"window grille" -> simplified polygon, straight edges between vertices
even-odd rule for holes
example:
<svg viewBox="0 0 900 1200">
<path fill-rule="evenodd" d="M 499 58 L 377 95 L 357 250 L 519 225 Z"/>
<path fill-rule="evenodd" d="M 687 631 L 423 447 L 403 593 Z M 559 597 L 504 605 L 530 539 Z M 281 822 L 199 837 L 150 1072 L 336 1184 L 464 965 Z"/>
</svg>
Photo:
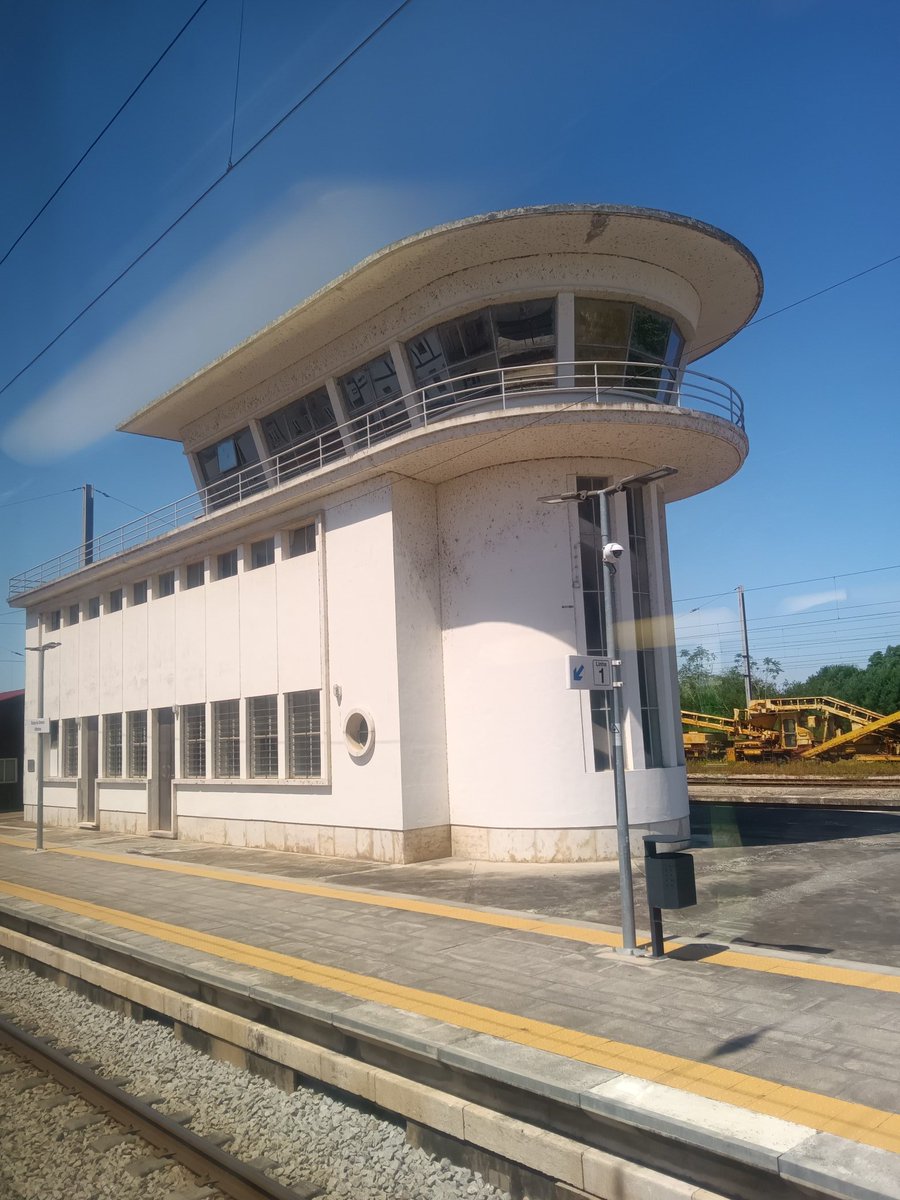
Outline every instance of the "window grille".
<svg viewBox="0 0 900 1200">
<path fill-rule="evenodd" d="M 146 711 L 134 711 L 127 714 L 128 750 L 128 776 L 134 778 L 145 778 L 147 774 L 147 716 Z"/>
<path fill-rule="evenodd" d="M 188 564 L 186 571 L 186 589 L 192 589 L 204 585 L 204 561 Z"/>
<path fill-rule="evenodd" d="M 271 537 L 252 543 L 250 549 L 250 569 L 255 569 L 274 564 L 275 556 L 274 537 Z"/>
<path fill-rule="evenodd" d="M 254 777 L 278 777 L 278 739 L 277 696 L 252 697 L 248 702 L 249 776 Z"/>
<path fill-rule="evenodd" d="M 0 761 L 0 784 L 13 784 L 17 782 L 18 776 L 18 762 L 16 758 L 2 758 Z"/>
<path fill-rule="evenodd" d="M 290 778 L 317 778 L 321 776 L 320 693 L 314 690 L 286 694 L 288 774 Z"/>
<path fill-rule="evenodd" d="M 62 722 L 63 730 L 62 775 L 66 777 L 78 777 L 78 723 L 76 719 L 67 719 Z"/>
<path fill-rule="evenodd" d="M 217 578 L 222 579 L 237 575 L 238 566 L 237 557 L 237 550 L 233 549 L 219 554 L 217 560 Z"/>
<path fill-rule="evenodd" d="M 87 619 L 90 620 L 99 618 L 100 614 L 100 596 L 89 598 L 87 609 Z"/>
<path fill-rule="evenodd" d="M 213 707 L 213 739 L 214 773 L 217 778 L 240 777 L 240 716 L 238 700 L 214 702 Z"/>
<path fill-rule="evenodd" d="M 169 571 L 163 573 L 158 576 L 158 582 L 157 597 L 166 597 L 174 594 L 175 588 L 175 571 Z"/>
<path fill-rule="evenodd" d="M 122 610 L 123 604 L 123 590 L 120 588 L 110 592 L 109 597 L 109 612 L 117 612 Z"/>
<path fill-rule="evenodd" d="M 148 598 L 148 582 L 145 580 L 134 583 L 132 593 L 132 601 L 133 605 L 140 605 L 146 603 Z"/>
<path fill-rule="evenodd" d="M 185 778 L 203 778 L 206 774 L 206 728 L 205 705 L 201 703 L 182 706 L 181 711 L 182 772 Z"/>
<path fill-rule="evenodd" d="M 316 549 L 316 529 L 315 524 L 310 524 L 294 530 L 290 534 L 290 558 L 304 554 L 314 553 Z"/>
<path fill-rule="evenodd" d="M 122 715 L 117 713 L 104 715 L 104 775 L 109 778 L 119 778 L 122 774 Z"/>
</svg>

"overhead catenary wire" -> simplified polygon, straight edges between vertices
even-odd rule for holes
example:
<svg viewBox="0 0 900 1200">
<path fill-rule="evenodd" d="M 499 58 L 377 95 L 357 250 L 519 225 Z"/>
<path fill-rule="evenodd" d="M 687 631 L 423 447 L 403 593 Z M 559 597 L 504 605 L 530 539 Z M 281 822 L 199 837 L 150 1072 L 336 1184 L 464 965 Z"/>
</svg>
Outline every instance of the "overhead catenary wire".
<svg viewBox="0 0 900 1200">
<path fill-rule="evenodd" d="M 816 577 L 748 587 L 743 588 L 745 592 L 754 592 L 779 588 L 804 585 L 810 583 L 829 581 L 895 570 L 900 570 L 900 563 L 884 566 L 847 572 L 833 573 Z M 717 593 L 711 593 L 675 599 L 672 604 L 687 603 L 695 600 L 714 599 L 734 595 L 735 588 Z"/>
<path fill-rule="evenodd" d="M 118 108 L 34 215 L 16 237 L 0 259 L 0 267 L 4 264 L 14 250 L 50 205 L 134 98 L 196 18 L 209 0 L 201 0 L 201 2 Z"/>
<path fill-rule="evenodd" d="M 204 190 L 87 303 L 36 353 L 0 387 L 0 396 L 4 393 L 42 358 L 56 343 L 149 254 L 236 169 L 258 149 L 292 116 L 327 84 L 341 70 L 410 5 L 414 0 L 403 0 L 383 21 L 355 46 L 289 109 L 236 159 L 229 162 Z"/>
</svg>

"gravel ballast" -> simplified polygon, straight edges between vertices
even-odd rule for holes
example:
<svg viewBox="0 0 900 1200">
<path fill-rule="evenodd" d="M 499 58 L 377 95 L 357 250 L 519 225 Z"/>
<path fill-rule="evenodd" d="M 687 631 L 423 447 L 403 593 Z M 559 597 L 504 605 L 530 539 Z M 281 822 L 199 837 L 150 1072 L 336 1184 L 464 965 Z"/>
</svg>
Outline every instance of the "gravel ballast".
<svg viewBox="0 0 900 1200">
<path fill-rule="evenodd" d="M 177 1040 L 172 1031 L 150 1021 L 136 1022 L 24 970 L 0 965 L 0 1007 L 15 1021 L 29 1021 L 40 1036 L 52 1037 L 80 1058 L 96 1060 L 98 1074 L 128 1078 L 125 1090 L 137 1094 L 153 1093 L 166 1098 L 157 1107 L 165 1113 L 191 1112 L 191 1128 L 200 1135 L 228 1134 L 227 1151 L 246 1161 L 263 1156 L 277 1164 L 268 1172 L 285 1185 L 311 1183 L 322 1187 L 324 1200 L 509 1200 L 477 1173 L 432 1158 L 407 1142 L 401 1127 L 306 1086 L 289 1094 L 259 1077 L 213 1059 Z M 175 1165 L 140 1179 L 124 1174 L 135 1186 L 121 1183 L 126 1160 L 148 1153 L 143 1143 L 123 1142 L 104 1155 L 90 1148 L 101 1136 L 119 1129 L 110 1120 L 75 1132 L 64 1130 L 65 1121 L 89 1109 L 80 1099 L 47 1110 L 37 1100 L 62 1091 L 56 1083 L 17 1093 L 13 1081 L 33 1072 L 29 1067 L 24 1073 L 0 1075 L 0 1156 L 12 1196 L 28 1200 L 96 1200 L 164 1196 L 187 1185 L 189 1176 Z"/>
</svg>

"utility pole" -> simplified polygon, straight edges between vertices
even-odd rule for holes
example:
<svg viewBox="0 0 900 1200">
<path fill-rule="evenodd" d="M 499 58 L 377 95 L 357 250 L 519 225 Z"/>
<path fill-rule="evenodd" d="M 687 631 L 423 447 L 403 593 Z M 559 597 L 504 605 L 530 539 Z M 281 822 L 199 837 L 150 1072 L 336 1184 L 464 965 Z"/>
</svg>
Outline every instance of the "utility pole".
<svg viewBox="0 0 900 1200">
<path fill-rule="evenodd" d="M 94 554 L 93 540 L 94 536 L 94 487 L 90 483 L 83 485 L 83 565 L 87 565 L 93 562 Z"/>
<path fill-rule="evenodd" d="M 752 697 L 751 663 L 750 658 L 744 592 L 743 586 L 738 585 L 736 589 L 738 595 L 739 611 L 742 639 L 743 671 L 746 705 L 749 709 Z"/>
<path fill-rule="evenodd" d="M 676 474 L 677 470 L 669 466 L 661 466 L 636 475 L 630 476 L 604 488 L 584 490 L 539 498 L 542 503 L 580 503 L 595 497 L 598 501 L 603 564 L 606 568 L 604 577 L 605 656 L 610 659 L 613 674 L 620 677 L 613 682 L 611 712 L 613 743 L 612 759 L 622 920 L 623 953 L 633 955 L 642 954 L 636 943 L 632 865 L 622 729 L 623 716 L 621 666 L 618 656 L 616 629 L 616 561 L 623 552 L 623 547 L 611 541 L 609 497 L 632 487 L 638 487 Z"/>
</svg>

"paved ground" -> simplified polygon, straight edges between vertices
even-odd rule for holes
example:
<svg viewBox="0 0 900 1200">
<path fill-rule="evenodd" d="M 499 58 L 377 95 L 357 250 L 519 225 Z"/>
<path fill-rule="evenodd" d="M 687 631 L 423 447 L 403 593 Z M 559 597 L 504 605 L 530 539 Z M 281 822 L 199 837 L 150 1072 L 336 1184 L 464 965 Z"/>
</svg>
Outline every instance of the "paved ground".
<svg viewBox="0 0 900 1200">
<path fill-rule="evenodd" d="M 384 871 L 341 874 L 344 890 L 316 885 L 327 864 L 308 861 L 305 881 L 258 874 L 260 866 L 290 857 L 259 851 L 187 849 L 162 844 L 164 861 L 126 852 L 149 848 L 147 839 L 48 836 L 51 853 L 36 855 L 5 833 L 0 849 L 0 902 L 74 922 L 78 928 L 124 929 L 123 939 L 155 937 L 172 957 L 184 946 L 192 962 L 210 953 L 211 938 L 229 940 L 213 950 L 255 979 L 269 978 L 253 957 L 253 946 L 308 965 L 274 981 L 287 994 L 312 986 L 331 990 L 343 1005 L 374 1001 L 411 1013 L 441 1012 L 441 1020 L 464 1030 L 485 1027 L 471 1005 L 486 1006 L 502 1019 L 539 1021 L 559 1053 L 679 1088 L 899 1151 L 900 1109 L 900 974 L 835 971 L 819 958 L 772 959 L 753 953 L 681 956 L 653 962 L 616 956 L 603 929 L 522 920 L 436 902 L 434 888 L 426 901 L 348 888 L 347 881 L 369 888 Z M 426 870 L 404 869 L 393 874 L 405 891 L 426 891 Z M 472 889 L 462 870 L 431 876 L 443 888 Z M 490 887 L 505 879 L 521 887 L 523 872 L 494 870 L 481 882 Z M 609 871 L 594 871 L 579 882 L 583 890 L 613 883 Z M 214 853 L 228 866 L 198 869 L 193 860 Z M 240 867 L 257 871 L 255 876 L 235 877 Z M 733 851 L 712 850 L 710 861 Z M 331 878 L 342 872 L 330 862 Z M 294 860 L 295 876 L 305 860 Z"/>
<path fill-rule="evenodd" d="M 695 908 L 666 915 L 666 932 L 900 967 L 900 813 L 783 808 L 756 804 L 751 808 L 723 805 L 694 805 L 692 821 L 700 847 L 695 853 L 699 902 Z M 136 853 L 335 883 L 351 883 L 368 888 L 615 925 L 621 924 L 616 864 L 507 865 L 448 860 L 433 863 L 385 867 L 348 860 L 317 859 L 269 851 L 248 850 L 151 839 L 106 837 L 103 843 Z M 636 879 L 638 926 L 646 926 L 644 895 L 640 867 Z M 78 833 L 65 836 L 95 842 L 100 835 Z M 0 826 L 22 827 L 15 819 L 0 816 Z"/>
</svg>

